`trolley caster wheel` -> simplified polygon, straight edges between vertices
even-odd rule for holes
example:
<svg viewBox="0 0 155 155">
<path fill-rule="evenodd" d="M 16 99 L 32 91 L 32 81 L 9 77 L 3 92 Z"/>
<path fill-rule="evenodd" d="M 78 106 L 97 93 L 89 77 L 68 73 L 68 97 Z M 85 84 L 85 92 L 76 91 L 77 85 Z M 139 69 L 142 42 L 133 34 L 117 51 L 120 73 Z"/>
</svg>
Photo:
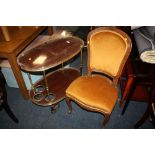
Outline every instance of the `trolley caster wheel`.
<svg viewBox="0 0 155 155">
<path fill-rule="evenodd" d="M 55 104 L 51 106 L 51 112 L 52 114 L 57 112 L 57 109 L 61 106 L 59 104 Z"/>
</svg>

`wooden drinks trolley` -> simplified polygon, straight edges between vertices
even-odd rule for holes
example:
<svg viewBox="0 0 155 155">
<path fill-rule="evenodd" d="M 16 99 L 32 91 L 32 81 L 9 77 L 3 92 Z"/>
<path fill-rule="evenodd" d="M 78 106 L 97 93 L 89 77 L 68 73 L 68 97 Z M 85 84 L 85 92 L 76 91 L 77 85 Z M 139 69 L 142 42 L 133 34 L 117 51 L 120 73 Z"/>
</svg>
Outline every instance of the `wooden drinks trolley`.
<svg viewBox="0 0 155 155">
<path fill-rule="evenodd" d="M 84 42 L 80 38 L 72 36 L 68 36 L 70 37 L 64 37 L 51 40 L 49 40 L 27 51 L 25 51 L 18 56 L 17 61 L 20 67 L 24 70 L 28 72 L 28 76 L 31 84 L 31 88 L 29 91 L 29 95 L 32 102 L 38 105 L 43 106 L 51 106 L 51 108 L 56 107 L 57 103 L 65 98 L 65 91 L 66 89 L 73 80 L 79 76 L 80 76 L 80 71 L 82 67 L 82 49 L 84 45 Z M 80 59 L 80 70 L 75 68 L 70 67 L 66 68 L 63 67 L 63 64 L 74 57 L 79 54 L 81 54 Z M 43 74 L 43 78 L 36 82 L 37 83 L 32 83 L 31 74 L 31 72 L 40 72 Z M 57 69 L 51 72 L 49 72 L 50 69 L 55 67 L 59 69 Z"/>
</svg>

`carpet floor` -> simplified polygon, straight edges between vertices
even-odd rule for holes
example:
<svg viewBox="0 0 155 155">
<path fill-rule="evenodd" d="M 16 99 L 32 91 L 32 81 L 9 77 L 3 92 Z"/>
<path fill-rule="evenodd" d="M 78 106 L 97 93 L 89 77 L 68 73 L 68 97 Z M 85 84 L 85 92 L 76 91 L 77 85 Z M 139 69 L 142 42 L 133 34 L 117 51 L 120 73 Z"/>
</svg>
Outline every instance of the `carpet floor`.
<svg viewBox="0 0 155 155">
<path fill-rule="evenodd" d="M 68 108 L 66 105 L 65 101 L 63 99 L 59 104 L 59 108 L 56 113 L 52 114 L 51 111 L 50 107 L 42 107 L 34 104 L 29 100 L 24 100 L 22 97 L 18 88 L 13 88 L 6 86 L 8 95 L 8 102 L 10 107 L 16 116 L 19 120 L 19 123 L 17 124 L 13 122 L 4 110 L 3 109 L 0 113 L 0 128 L 3 129 L 101 129 L 102 127 L 103 115 L 99 113 L 90 112 L 83 109 L 73 102 L 72 101 L 73 111 L 70 115 L 68 112 Z M 112 113 L 111 117 L 108 123 L 105 128 L 106 129 L 131 129 L 133 128 L 135 123 L 140 119 L 145 110 L 147 106 L 147 103 L 143 102 L 138 102 L 130 101 L 130 103 L 124 115 L 121 115 L 122 108 L 119 108 L 118 103 L 119 105 L 120 96 Z M 154 127 L 149 119 L 139 128 L 144 129 L 151 129 Z M 79 57 L 78 57 L 70 62 L 71 66 L 77 67 L 79 64 Z M 86 51 L 84 50 L 83 56 L 84 60 L 83 69 L 83 74 L 85 74 L 86 70 Z"/>
</svg>

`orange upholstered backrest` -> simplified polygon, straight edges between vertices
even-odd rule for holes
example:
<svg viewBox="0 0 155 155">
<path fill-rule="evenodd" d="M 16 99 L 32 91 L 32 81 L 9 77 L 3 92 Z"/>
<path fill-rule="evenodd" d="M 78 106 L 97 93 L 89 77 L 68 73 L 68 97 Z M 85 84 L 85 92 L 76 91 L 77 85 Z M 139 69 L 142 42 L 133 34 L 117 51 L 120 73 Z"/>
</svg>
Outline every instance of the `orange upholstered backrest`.
<svg viewBox="0 0 155 155">
<path fill-rule="evenodd" d="M 124 65 L 131 51 L 131 41 L 128 35 L 122 31 L 116 28 L 112 27 L 100 27 L 90 32 L 88 36 L 88 74 L 89 74 L 93 71 L 102 72 L 113 78 L 114 80 L 119 78 L 120 75 Z"/>
</svg>

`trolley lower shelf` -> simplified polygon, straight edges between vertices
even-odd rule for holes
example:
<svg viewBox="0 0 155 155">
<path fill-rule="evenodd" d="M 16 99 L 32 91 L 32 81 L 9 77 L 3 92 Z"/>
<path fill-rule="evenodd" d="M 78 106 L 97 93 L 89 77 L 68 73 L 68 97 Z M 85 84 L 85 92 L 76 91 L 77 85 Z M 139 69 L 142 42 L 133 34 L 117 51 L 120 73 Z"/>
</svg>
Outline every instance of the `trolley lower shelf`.
<svg viewBox="0 0 155 155">
<path fill-rule="evenodd" d="M 51 73 L 49 73 L 46 75 L 46 79 L 48 84 L 48 92 L 45 87 L 45 82 L 44 78 L 41 79 L 34 84 L 34 89 L 31 89 L 29 92 L 30 98 L 32 101 L 34 103 L 41 106 L 48 106 L 53 105 L 57 103 L 65 98 L 65 91 L 71 82 L 75 79 L 80 76 L 80 71 L 74 68 L 63 68 L 65 69 L 60 69 Z"/>
</svg>

